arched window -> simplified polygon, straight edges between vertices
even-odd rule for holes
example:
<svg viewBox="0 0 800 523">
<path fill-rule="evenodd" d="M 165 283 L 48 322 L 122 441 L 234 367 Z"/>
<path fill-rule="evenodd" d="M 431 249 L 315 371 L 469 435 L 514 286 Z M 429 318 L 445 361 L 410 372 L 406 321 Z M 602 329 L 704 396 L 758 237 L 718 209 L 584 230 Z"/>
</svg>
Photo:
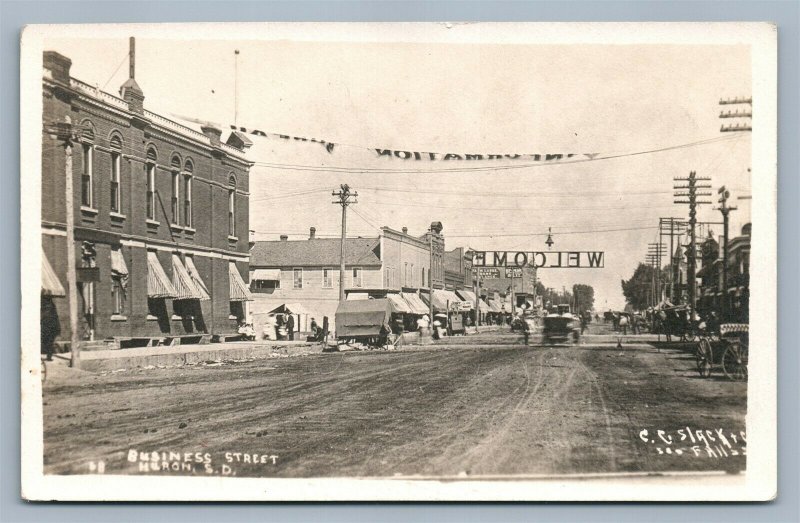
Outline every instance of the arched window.
<svg viewBox="0 0 800 523">
<path fill-rule="evenodd" d="M 146 203 L 147 209 L 147 218 L 151 220 L 155 220 L 155 178 L 157 155 L 155 148 L 151 147 L 147 151 L 146 169 L 147 183 Z"/>
<path fill-rule="evenodd" d="M 193 227 L 192 212 L 192 188 L 193 166 L 192 161 L 187 159 L 184 165 L 184 190 L 183 219 L 184 226 L 191 228 Z"/>
<path fill-rule="evenodd" d="M 81 189 L 81 205 L 90 208 L 94 208 L 93 177 L 94 137 L 95 137 L 93 125 L 86 119 L 81 125 L 82 129 L 81 133 L 82 149 L 83 153 L 82 160 Z"/>
<path fill-rule="evenodd" d="M 110 192 L 110 211 L 118 213 L 122 212 L 121 183 L 121 167 L 122 141 L 120 135 L 114 134 L 109 141 L 111 152 Z"/>
<path fill-rule="evenodd" d="M 172 156 L 171 163 L 171 223 L 177 225 L 180 223 L 180 206 L 179 202 L 180 190 L 180 182 L 181 160 L 180 156 L 176 154 Z"/>
<path fill-rule="evenodd" d="M 230 176 L 229 180 L 228 199 L 228 206 L 229 236 L 234 237 L 236 236 L 235 218 L 235 202 L 236 180 L 234 176 Z"/>
</svg>

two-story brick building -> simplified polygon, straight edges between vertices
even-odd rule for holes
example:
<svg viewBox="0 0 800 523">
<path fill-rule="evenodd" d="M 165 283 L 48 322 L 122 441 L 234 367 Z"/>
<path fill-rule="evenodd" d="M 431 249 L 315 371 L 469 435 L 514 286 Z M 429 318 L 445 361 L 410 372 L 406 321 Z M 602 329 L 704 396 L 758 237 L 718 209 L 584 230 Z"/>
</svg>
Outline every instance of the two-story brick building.
<svg viewBox="0 0 800 523">
<path fill-rule="evenodd" d="M 235 332 L 250 297 L 247 285 L 249 252 L 248 235 L 249 162 L 244 151 L 249 141 L 233 134 L 224 144 L 220 130 L 209 124 L 198 132 L 144 108 L 144 93 L 135 80 L 134 69 L 116 97 L 70 76 L 71 59 L 52 51 L 44 52 L 42 162 L 42 250 L 57 279 L 67 288 L 67 211 L 73 215 L 79 309 L 79 340 L 116 340 L 132 344 L 179 339 L 181 335 L 226 334 Z M 52 298 L 61 326 L 59 341 L 70 340 L 67 296 Z M 65 201 L 66 177 L 71 175 L 74 189 L 73 201 Z"/>
</svg>

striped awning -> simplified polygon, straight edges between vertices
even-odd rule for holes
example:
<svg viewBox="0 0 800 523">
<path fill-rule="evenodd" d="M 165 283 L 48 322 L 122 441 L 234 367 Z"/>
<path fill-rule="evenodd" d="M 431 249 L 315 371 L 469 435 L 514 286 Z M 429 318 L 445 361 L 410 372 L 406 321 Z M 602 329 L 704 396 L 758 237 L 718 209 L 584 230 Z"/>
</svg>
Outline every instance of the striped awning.
<svg viewBox="0 0 800 523">
<path fill-rule="evenodd" d="M 198 290 L 191 276 L 177 254 L 172 254 L 173 280 L 173 285 L 176 291 L 176 295 L 174 299 L 178 300 L 195 299 L 199 300 L 202 296 Z"/>
<path fill-rule="evenodd" d="M 41 294 L 45 296 L 62 297 L 66 295 L 64 288 L 61 283 L 49 262 L 43 249 L 42 250 L 42 261 L 41 265 L 42 275 L 42 279 Z"/>
<path fill-rule="evenodd" d="M 480 300 L 479 301 L 479 307 L 481 312 L 485 313 L 492 312 L 492 310 L 488 304 L 482 299 Z"/>
<path fill-rule="evenodd" d="M 387 298 L 388 298 L 393 308 L 393 312 L 402 313 L 412 313 L 412 310 L 407 302 L 402 298 L 400 294 L 387 294 Z"/>
<path fill-rule="evenodd" d="M 229 262 L 229 269 L 230 291 L 230 301 L 252 301 L 253 299 L 250 293 L 247 285 L 243 280 L 234 262 Z"/>
<path fill-rule="evenodd" d="M 195 285 L 195 287 L 199 294 L 201 301 L 210 300 L 210 294 L 205 284 L 201 278 L 199 272 L 193 262 L 192 256 L 185 256 L 185 266 Z"/>
<path fill-rule="evenodd" d="M 148 251 L 147 255 L 148 265 L 148 277 L 147 281 L 148 287 L 148 298 L 172 298 L 176 296 L 177 292 L 173 285 L 170 281 L 159 261 L 155 252 Z"/>
<path fill-rule="evenodd" d="M 429 308 L 420 298 L 416 293 L 401 293 L 402 298 L 407 302 L 412 313 L 421 315 L 429 313 Z"/>
</svg>

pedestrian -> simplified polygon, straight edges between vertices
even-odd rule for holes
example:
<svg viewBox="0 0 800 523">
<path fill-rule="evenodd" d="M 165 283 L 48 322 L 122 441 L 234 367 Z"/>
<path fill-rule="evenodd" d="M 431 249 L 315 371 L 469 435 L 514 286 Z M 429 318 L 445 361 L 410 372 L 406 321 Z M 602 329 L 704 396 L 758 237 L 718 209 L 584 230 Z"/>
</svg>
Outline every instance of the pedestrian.
<svg viewBox="0 0 800 523">
<path fill-rule="evenodd" d="M 638 313 L 634 313 L 631 317 L 631 328 L 632 334 L 640 334 L 640 330 L 639 323 Z"/>
<path fill-rule="evenodd" d="M 619 320 L 619 327 L 622 332 L 623 335 L 627 335 L 627 331 L 628 321 L 627 316 L 623 314 L 621 314 Z"/>
<path fill-rule="evenodd" d="M 294 318 L 292 314 L 288 314 L 288 317 L 286 323 L 287 332 L 289 341 L 294 341 L 294 329 L 295 325 Z"/>
<path fill-rule="evenodd" d="M 589 316 L 585 313 L 581 315 L 580 319 L 581 331 L 581 335 L 583 335 L 588 325 L 589 320 Z"/>
<path fill-rule="evenodd" d="M 41 348 L 46 354 L 47 361 L 52 361 L 53 357 L 54 343 L 55 339 L 60 333 L 60 324 L 55 306 L 50 296 L 42 296 L 40 304 L 40 324 Z"/>
</svg>

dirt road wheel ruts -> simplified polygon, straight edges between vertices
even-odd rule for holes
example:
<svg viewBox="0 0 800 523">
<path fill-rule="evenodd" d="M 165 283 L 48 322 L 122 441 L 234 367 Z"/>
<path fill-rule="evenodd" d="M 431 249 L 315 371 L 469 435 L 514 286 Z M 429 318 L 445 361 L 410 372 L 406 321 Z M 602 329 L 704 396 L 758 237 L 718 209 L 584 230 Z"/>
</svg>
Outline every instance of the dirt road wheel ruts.
<svg viewBox="0 0 800 523">
<path fill-rule="evenodd" d="M 722 365 L 724 373 L 730 380 L 743 381 L 747 379 L 748 351 L 748 347 L 740 342 L 736 341 L 729 344 L 722 356 Z"/>
<path fill-rule="evenodd" d="M 706 378 L 710 377 L 713 366 L 713 353 L 710 341 L 706 338 L 701 338 L 698 342 L 695 355 L 697 367 L 700 376 Z"/>
</svg>

